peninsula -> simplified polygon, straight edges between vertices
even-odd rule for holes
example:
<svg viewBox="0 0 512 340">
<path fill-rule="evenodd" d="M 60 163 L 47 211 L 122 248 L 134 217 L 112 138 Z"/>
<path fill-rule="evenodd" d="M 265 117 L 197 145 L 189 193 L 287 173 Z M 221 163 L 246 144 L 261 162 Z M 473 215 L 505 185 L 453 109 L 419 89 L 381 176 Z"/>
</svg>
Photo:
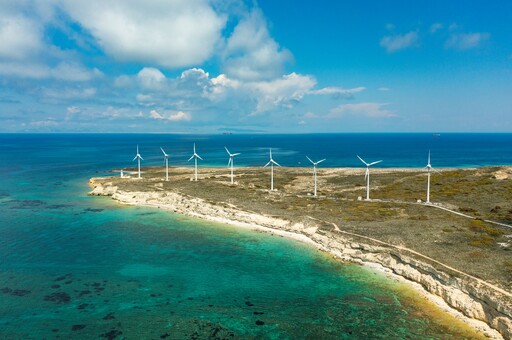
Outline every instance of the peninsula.
<svg viewBox="0 0 512 340">
<path fill-rule="evenodd" d="M 363 200 L 366 190 L 361 169 L 339 168 L 324 168 L 317 170 L 318 198 L 312 195 L 313 185 L 311 169 L 301 168 L 280 168 L 274 173 L 275 191 L 269 191 L 269 172 L 261 168 L 238 168 L 233 185 L 228 171 L 224 168 L 201 169 L 197 181 L 192 181 L 193 171 L 189 168 L 169 167 L 169 181 L 165 181 L 165 170 L 160 167 L 145 168 L 141 180 L 135 176 L 118 176 L 98 177 L 90 179 L 91 195 L 110 196 L 121 203 L 154 207 L 208 220 L 263 230 L 308 242 L 342 260 L 379 267 L 410 282 L 418 284 L 431 297 L 442 298 L 451 311 L 492 338 L 512 338 L 512 226 L 512 167 L 486 167 L 471 169 L 444 169 L 432 180 L 431 195 L 432 204 L 424 204 L 426 173 L 419 169 L 372 169 L 372 200 Z"/>
</svg>

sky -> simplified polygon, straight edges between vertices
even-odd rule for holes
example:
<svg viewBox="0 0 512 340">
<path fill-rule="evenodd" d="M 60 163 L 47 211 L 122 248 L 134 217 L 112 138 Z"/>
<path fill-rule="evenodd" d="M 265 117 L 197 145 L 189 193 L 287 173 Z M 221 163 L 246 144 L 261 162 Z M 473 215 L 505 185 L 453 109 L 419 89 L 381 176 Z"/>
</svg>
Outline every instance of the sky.
<svg viewBox="0 0 512 340">
<path fill-rule="evenodd" d="M 0 132 L 187 133 L 314 133 L 350 132 L 512 132 L 512 2 L 493 0 L 410 1 L 302 0 L 109 0 L 0 0 Z"/>
</svg>

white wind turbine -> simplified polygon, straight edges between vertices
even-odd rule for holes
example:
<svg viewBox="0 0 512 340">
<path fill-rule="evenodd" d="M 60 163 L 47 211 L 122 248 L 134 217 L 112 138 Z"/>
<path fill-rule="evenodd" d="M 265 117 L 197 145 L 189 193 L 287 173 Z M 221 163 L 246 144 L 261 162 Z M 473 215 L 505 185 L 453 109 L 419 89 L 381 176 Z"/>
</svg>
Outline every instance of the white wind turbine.
<svg viewBox="0 0 512 340">
<path fill-rule="evenodd" d="M 428 158 L 428 162 L 425 168 L 426 170 L 427 168 L 427 178 L 428 176 L 427 185 L 427 191 L 426 204 L 430 204 L 430 184 L 431 170 L 433 170 L 438 173 L 440 172 L 438 171 L 431 166 L 430 161 L 430 151 L 429 149 Z"/>
<path fill-rule="evenodd" d="M 136 155 L 133 160 L 134 162 L 137 158 L 138 162 L 138 177 L 140 180 L 141 176 L 140 165 L 140 161 L 143 160 L 143 159 L 140 154 L 139 152 L 139 148 L 137 144 L 137 151 Z"/>
<path fill-rule="evenodd" d="M 365 178 L 367 182 L 367 189 L 366 200 L 367 200 L 371 199 L 369 198 L 370 186 L 369 188 L 370 173 L 369 168 L 373 165 L 382 162 L 382 160 L 377 161 L 370 163 L 368 163 L 361 158 L 361 157 L 357 155 L 358 158 L 366 165 Z"/>
<path fill-rule="evenodd" d="M 270 158 L 269 162 L 263 167 L 267 167 L 269 164 L 271 168 L 271 191 L 275 190 L 274 189 L 273 172 L 274 165 L 279 166 L 281 166 L 276 162 L 274 161 L 272 157 L 272 152 L 270 147 Z"/>
<path fill-rule="evenodd" d="M 231 154 L 227 148 L 228 147 L 225 147 L 226 151 L 227 152 L 229 156 L 228 167 L 230 167 L 231 171 L 231 184 L 235 183 L 234 182 L 233 167 L 234 169 L 234 160 L 233 160 L 235 156 L 240 155 L 240 153 Z"/>
<path fill-rule="evenodd" d="M 194 180 L 197 181 L 197 159 L 204 160 L 196 153 L 196 149 L 195 144 L 194 142 L 193 151 L 194 149 L 193 155 L 189 158 L 188 162 L 189 161 L 193 159 L 194 159 L 195 163 L 195 169 L 194 176 Z"/>
<path fill-rule="evenodd" d="M 319 161 L 315 162 L 314 162 L 307 156 L 305 157 L 312 163 L 314 168 L 313 168 L 314 186 L 314 195 L 316 198 L 317 194 L 317 165 L 322 162 L 326 160 L 327 159 L 323 159 Z"/>
<path fill-rule="evenodd" d="M 161 150 L 163 154 L 165 162 L 166 170 L 166 181 L 170 180 L 168 178 L 168 162 L 169 154 L 166 153 L 162 147 L 160 147 Z"/>
</svg>

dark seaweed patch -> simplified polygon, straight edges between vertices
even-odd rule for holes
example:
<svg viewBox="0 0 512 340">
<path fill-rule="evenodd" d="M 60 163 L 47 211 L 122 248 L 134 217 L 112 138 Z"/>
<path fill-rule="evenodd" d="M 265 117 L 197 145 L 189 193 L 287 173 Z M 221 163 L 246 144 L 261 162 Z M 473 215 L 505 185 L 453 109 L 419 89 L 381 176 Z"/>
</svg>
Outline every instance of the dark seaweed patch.
<svg viewBox="0 0 512 340">
<path fill-rule="evenodd" d="M 261 320 L 257 320 L 255 323 L 257 324 L 255 325 L 263 325 L 266 324 L 262 321 Z"/>
<path fill-rule="evenodd" d="M 55 284 L 51 286 L 51 288 L 56 289 L 60 288 L 60 285 L 59 284 Z"/>
<path fill-rule="evenodd" d="M 69 294 L 68 294 L 64 292 L 56 292 L 49 295 L 46 295 L 44 298 L 45 301 L 48 301 L 53 302 L 57 304 L 70 302 L 71 298 L 70 298 Z"/>
<path fill-rule="evenodd" d="M 5 288 L 1 288 L 0 291 L 5 294 L 8 294 L 12 296 L 24 296 L 32 292 L 30 290 L 22 289 L 12 289 L 8 287 L 3 287 Z"/>
<path fill-rule="evenodd" d="M 106 333 L 101 334 L 100 336 L 104 338 L 106 338 L 110 340 L 114 339 L 118 336 L 122 335 L 123 333 L 122 331 L 114 329 Z"/>
<path fill-rule="evenodd" d="M 114 313 L 112 312 L 110 313 L 108 313 L 105 317 L 104 315 L 103 320 L 110 320 L 115 319 Z"/>
<path fill-rule="evenodd" d="M 9 208 L 12 209 L 28 209 L 32 208 L 39 207 L 45 204 L 45 202 L 41 200 L 13 200 L 8 202 L 12 204 L 13 205 Z"/>
<path fill-rule="evenodd" d="M 90 304 L 84 303 L 79 305 L 78 304 L 77 309 L 82 310 L 88 307 L 88 306 L 92 306 Z"/>
<path fill-rule="evenodd" d="M 71 330 L 73 331 L 77 331 L 82 329 L 86 327 L 86 325 L 80 324 L 75 324 L 77 325 L 72 325 Z"/>
<path fill-rule="evenodd" d="M 92 292 L 89 290 L 82 290 L 78 296 L 78 297 L 82 297 L 82 296 L 90 294 Z"/>
<path fill-rule="evenodd" d="M 87 208 L 82 211 L 86 212 L 101 212 L 105 209 L 97 208 Z"/>
</svg>

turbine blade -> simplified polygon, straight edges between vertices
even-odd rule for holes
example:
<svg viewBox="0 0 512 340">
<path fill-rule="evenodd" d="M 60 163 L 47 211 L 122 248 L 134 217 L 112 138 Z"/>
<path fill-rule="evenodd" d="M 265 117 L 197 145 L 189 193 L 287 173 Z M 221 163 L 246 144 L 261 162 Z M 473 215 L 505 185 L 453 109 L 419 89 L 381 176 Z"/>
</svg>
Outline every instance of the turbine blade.
<svg viewBox="0 0 512 340">
<path fill-rule="evenodd" d="M 230 155 L 231 157 L 231 154 L 227 148 L 226 146 L 225 149 L 229 156 Z"/>
<path fill-rule="evenodd" d="M 192 155 L 188 160 L 187 162 L 193 159 L 194 157 L 194 155 Z"/>
<path fill-rule="evenodd" d="M 380 161 L 376 161 L 369 164 L 369 166 L 382 162 L 382 160 L 378 160 Z"/>
<path fill-rule="evenodd" d="M 134 162 L 137 158 L 137 157 L 136 155 L 133 160 Z"/>
<path fill-rule="evenodd" d="M 272 150 L 270 147 L 270 159 L 272 159 Z"/>
<path fill-rule="evenodd" d="M 271 164 L 271 161 L 270 161 L 263 167 L 266 167 Z"/>
<path fill-rule="evenodd" d="M 319 161 L 316 163 L 318 164 L 326 160 L 327 159 L 323 159 Z"/>
<path fill-rule="evenodd" d="M 306 158 L 314 165 L 315 165 L 315 161 L 314 163 L 307 155 Z"/>
<path fill-rule="evenodd" d="M 280 167 L 281 167 L 276 161 L 272 160 L 271 162 L 276 165 Z"/>
<path fill-rule="evenodd" d="M 431 167 L 432 170 L 439 174 L 441 174 L 441 172 Z"/>
<path fill-rule="evenodd" d="M 429 149 L 428 156 L 428 165 L 430 165 L 430 151 Z"/>
<path fill-rule="evenodd" d="M 166 154 L 162 147 L 160 147 L 161 150 L 164 155 L 165 158 Z"/>
<path fill-rule="evenodd" d="M 196 154 L 197 155 L 195 156 L 201 160 L 203 160 L 200 156 Z"/>
<path fill-rule="evenodd" d="M 241 154 L 242 153 L 237 153 L 230 155 L 233 156 L 233 157 Z"/>
<path fill-rule="evenodd" d="M 364 163 L 364 164 L 368 166 L 368 162 L 367 164 L 360 156 L 356 155 L 359 159 L 360 161 Z"/>
<path fill-rule="evenodd" d="M 139 154 L 139 158 L 142 160 L 145 160 L 140 156 Z"/>
<path fill-rule="evenodd" d="M 193 146 L 194 154 L 196 154 L 196 147 L 194 142 Z"/>
</svg>

